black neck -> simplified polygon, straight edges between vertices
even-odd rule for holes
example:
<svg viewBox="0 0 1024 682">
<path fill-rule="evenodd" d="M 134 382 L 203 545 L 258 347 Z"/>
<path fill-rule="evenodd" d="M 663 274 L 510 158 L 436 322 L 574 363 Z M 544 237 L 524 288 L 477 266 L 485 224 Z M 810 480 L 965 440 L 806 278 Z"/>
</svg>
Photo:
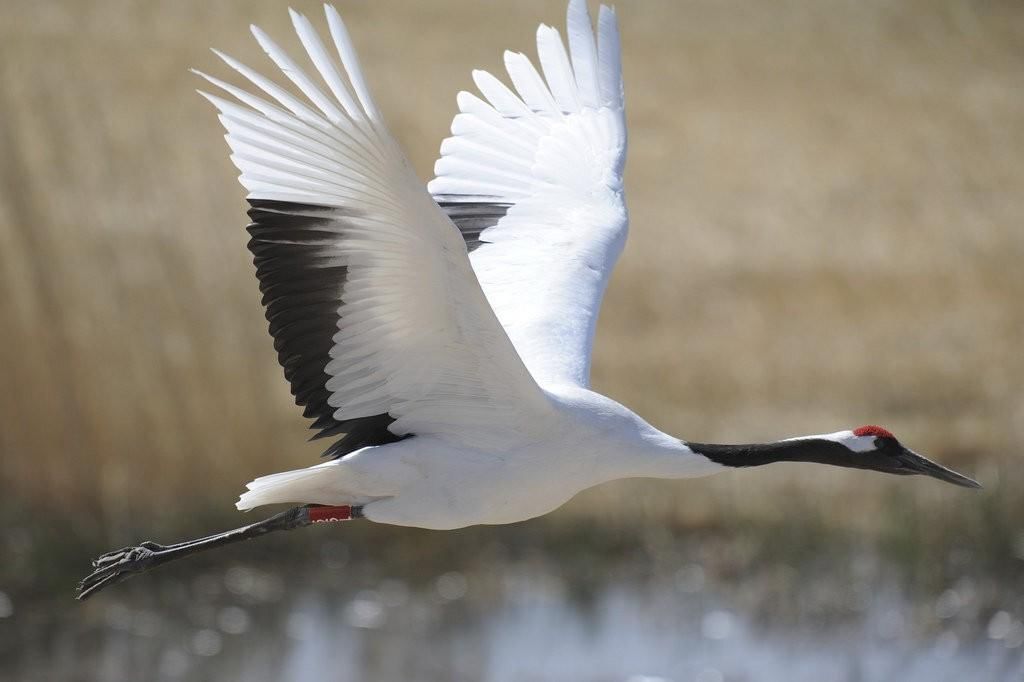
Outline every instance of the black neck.
<svg viewBox="0 0 1024 682">
<path fill-rule="evenodd" d="M 834 441 L 814 438 L 766 443 L 729 445 L 725 444 L 709 444 L 686 442 L 687 447 L 696 453 L 724 466 L 735 467 L 745 467 L 758 466 L 782 461 L 801 462 L 811 462 L 844 466 L 855 466 L 853 453 L 849 449 Z"/>
</svg>

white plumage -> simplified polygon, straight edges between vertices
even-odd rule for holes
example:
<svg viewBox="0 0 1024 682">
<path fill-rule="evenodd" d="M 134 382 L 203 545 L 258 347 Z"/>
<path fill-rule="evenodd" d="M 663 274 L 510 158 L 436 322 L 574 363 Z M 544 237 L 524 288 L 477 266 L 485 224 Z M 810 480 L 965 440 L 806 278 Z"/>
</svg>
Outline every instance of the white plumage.
<svg viewBox="0 0 1024 682">
<path fill-rule="evenodd" d="M 538 381 L 588 386 L 592 338 L 605 285 L 626 238 L 627 220 L 622 183 L 626 138 L 617 31 L 613 12 L 603 6 L 599 49 L 595 44 L 584 2 L 570 4 L 569 16 L 572 68 L 556 30 L 542 25 L 538 31 L 539 52 L 550 90 L 524 54 L 505 52 L 505 64 L 518 95 L 486 72 L 474 71 L 473 78 L 487 103 L 464 91 L 458 95 L 459 112 L 452 125 L 453 136 L 444 141 L 429 190 L 436 198 L 453 202 L 486 202 L 511 204 L 505 217 L 483 234 L 486 243 L 469 255 L 483 291 L 527 367 Z"/>
<path fill-rule="evenodd" d="M 612 268 L 625 243 L 628 221 L 622 185 L 626 142 L 619 36 L 614 10 L 601 6 L 596 37 L 584 0 L 571 0 L 567 18 L 568 54 L 557 30 L 543 24 L 536 33 L 540 73 L 522 53 L 506 52 L 504 62 L 512 88 L 483 70 L 472 73 L 482 98 L 460 91 L 451 137 L 443 141 L 433 180 L 426 187 L 417 179 L 374 104 L 343 21 L 331 6 L 325 8 L 334 55 L 308 19 L 292 10 L 291 19 L 313 69 L 308 73 L 256 26 L 251 30 L 262 48 L 304 99 L 223 54 L 218 55 L 263 94 L 253 94 L 206 75 L 206 80 L 238 99 L 239 104 L 203 93 L 217 108 L 252 208 L 253 250 L 275 341 L 295 396 L 324 436 L 344 436 L 327 451 L 336 459 L 299 471 L 271 475 L 252 481 L 238 503 L 240 509 L 281 502 L 363 506 L 363 515 L 374 521 L 438 528 L 516 521 L 548 512 L 588 486 L 626 476 L 684 477 L 707 474 L 727 466 L 748 466 L 736 456 L 773 449 L 775 459 L 834 462 L 791 440 L 767 446 L 707 446 L 702 449 L 661 433 L 626 408 L 588 389 L 591 347 L 600 302 Z M 874 451 L 875 436 L 847 431 L 800 440 L 856 453 Z"/>
</svg>

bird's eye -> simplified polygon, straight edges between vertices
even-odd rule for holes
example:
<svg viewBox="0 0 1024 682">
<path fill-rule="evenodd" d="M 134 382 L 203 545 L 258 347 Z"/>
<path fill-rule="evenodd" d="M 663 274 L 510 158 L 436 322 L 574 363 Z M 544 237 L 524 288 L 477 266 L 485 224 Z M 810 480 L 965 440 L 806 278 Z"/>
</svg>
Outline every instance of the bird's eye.
<svg viewBox="0 0 1024 682">
<path fill-rule="evenodd" d="M 875 446 L 880 451 L 887 451 L 891 454 L 895 454 L 898 452 L 898 448 L 893 447 L 896 443 L 896 439 L 891 437 L 877 437 L 875 440 Z"/>
</svg>

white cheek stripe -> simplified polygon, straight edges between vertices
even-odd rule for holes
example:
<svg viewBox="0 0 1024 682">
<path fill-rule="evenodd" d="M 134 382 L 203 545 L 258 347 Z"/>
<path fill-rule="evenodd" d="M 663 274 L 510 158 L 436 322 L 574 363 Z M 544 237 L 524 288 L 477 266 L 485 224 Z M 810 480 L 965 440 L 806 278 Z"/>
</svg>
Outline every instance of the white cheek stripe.
<svg viewBox="0 0 1024 682">
<path fill-rule="evenodd" d="M 828 440 L 839 443 L 853 451 L 859 453 L 867 452 L 876 450 L 876 436 L 872 435 L 861 436 L 857 436 L 850 430 L 842 430 L 834 433 L 804 436 L 786 439 L 790 441 L 811 439 Z"/>
</svg>

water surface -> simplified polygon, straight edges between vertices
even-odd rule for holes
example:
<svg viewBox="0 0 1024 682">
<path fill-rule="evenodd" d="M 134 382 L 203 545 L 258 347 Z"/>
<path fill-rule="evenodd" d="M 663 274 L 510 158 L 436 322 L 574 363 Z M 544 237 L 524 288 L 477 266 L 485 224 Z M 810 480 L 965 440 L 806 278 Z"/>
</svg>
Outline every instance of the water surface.
<svg viewBox="0 0 1024 682">
<path fill-rule="evenodd" d="M 881 582 L 888 569 L 874 561 L 834 576 L 773 566 L 747 580 L 726 579 L 695 561 L 666 566 L 647 555 L 565 566 L 542 554 L 497 561 L 492 550 L 481 548 L 481 561 L 460 561 L 466 568 L 425 575 L 429 567 L 370 564 L 348 557 L 345 545 L 326 543 L 318 562 L 296 566 L 243 563 L 195 571 L 166 569 L 115 588 L 82 605 L 60 600 L 20 602 L 8 596 L 0 620 L 0 678 L 27 682 L 59 680 L 243 680 L 250 682 L 290 680 L 423 680 L 660 682 L 918 680 L 925 682 L 1024 679 L 1024 626 L 1012 612 L 981 613 L 977 588 L 966 579 L 944 591 L 938 599 L 913 601 L 897 581 Z"/>
</svg>

